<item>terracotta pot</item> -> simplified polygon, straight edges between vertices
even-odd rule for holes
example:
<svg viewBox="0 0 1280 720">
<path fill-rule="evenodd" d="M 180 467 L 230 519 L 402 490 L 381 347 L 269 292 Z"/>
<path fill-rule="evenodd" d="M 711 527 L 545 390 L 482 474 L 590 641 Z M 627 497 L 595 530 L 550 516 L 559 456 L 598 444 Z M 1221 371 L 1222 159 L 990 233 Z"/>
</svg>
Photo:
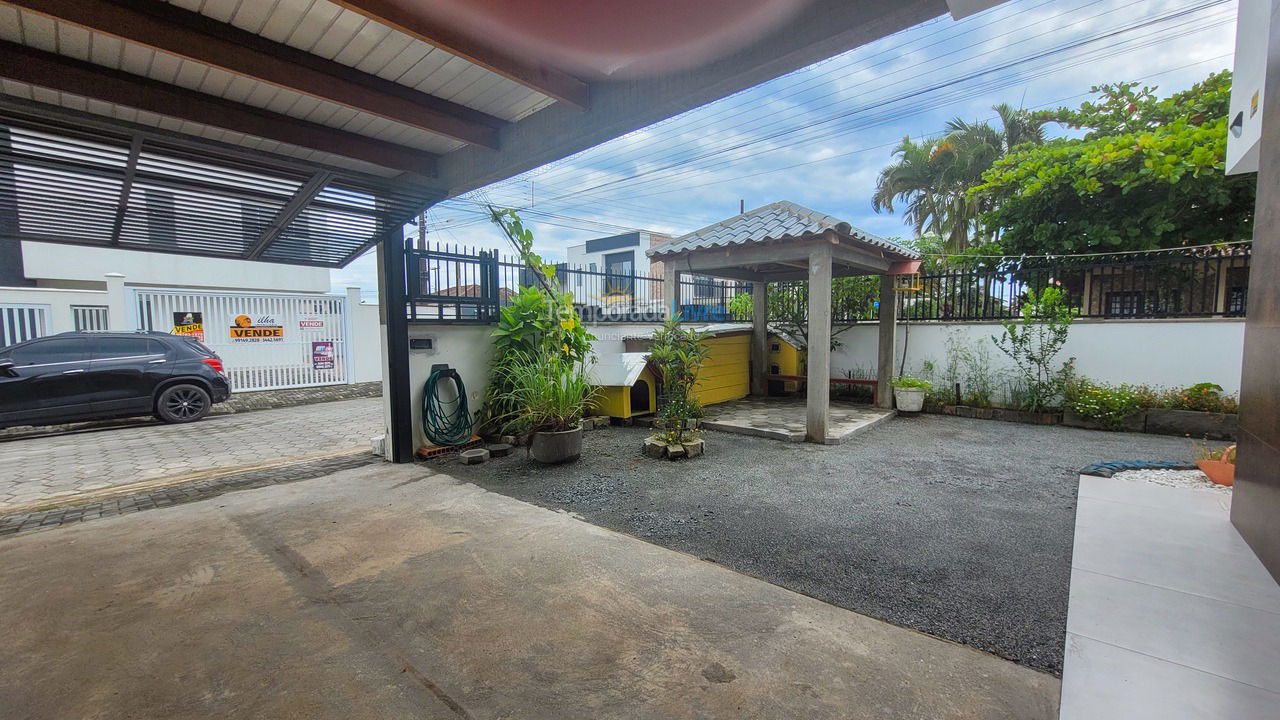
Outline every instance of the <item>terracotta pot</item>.
<svg viewBox="0 0 1280 720">
<path fill-rule="evenodd" d="M 900 412 L 915 413 L 920 412 L 923 407 L 926 391 L 922 388 L 894 387 L 894 396 L 897 408 Z"/>
<path fill-rule="evenodd" d="M 1226 486 L 1233 486 L 1235 469 L 1235 464 L 1226 461 L 1218 460 L 1196 460 L 1197 467 L 1208 476 L 1210 480 L 1216 484 Z"/>
<path fill-rule="evenodd" d="M 556 464 L 574 461 L 580 458 L 582 443 L 582 429 L 580 427 L 571 430 L 559 432 L 538 432 L 532 435 L 530 443 L 530 453 L 536 461 L 546 464 Z"/>
</svg>

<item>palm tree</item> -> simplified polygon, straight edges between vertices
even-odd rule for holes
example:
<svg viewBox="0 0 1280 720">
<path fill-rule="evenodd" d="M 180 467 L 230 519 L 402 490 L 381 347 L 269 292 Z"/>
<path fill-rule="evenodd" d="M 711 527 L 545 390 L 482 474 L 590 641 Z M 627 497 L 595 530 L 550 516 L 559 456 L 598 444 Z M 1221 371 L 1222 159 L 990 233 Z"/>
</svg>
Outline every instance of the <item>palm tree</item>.
<svg viewBox="0 0 1280 720">
<path fill-rule="evenodd" d="M 984 207 L 980 199 L 970 195 L 969 190 L 981 183 L 982 175 L 999 159 L 1018 146 L 1027 143 L 1041 144 L 1045 140 L 1043 127 L 1048 121 L 1047 116 L 1002 104 L 992 107 L 1001 120 L 1002 129 L 997 129 L 985 122 L 968 122 L 958 118 L 948 122 L 946 135 L 940 139 L 917 142 L 908 137 L 894 150 L 895 161 L 881 171 L 872 200 L 874 211 L 894 211 L 894 201 L 905 202 L 904 220 L 917 234 L 930 233 L 942 237 L 948 253 L 960 253 L 969 247 Z"/>
</svg>

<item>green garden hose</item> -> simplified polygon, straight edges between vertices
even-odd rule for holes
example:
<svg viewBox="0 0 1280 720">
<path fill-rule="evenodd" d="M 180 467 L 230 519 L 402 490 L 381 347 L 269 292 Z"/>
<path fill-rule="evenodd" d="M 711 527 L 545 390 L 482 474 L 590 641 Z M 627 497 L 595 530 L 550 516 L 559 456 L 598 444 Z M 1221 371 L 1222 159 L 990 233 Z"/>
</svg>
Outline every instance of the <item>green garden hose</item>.
<svg viewBox="0 0 1280 720">
<path fill-rule="evenodd" d="M 424 386 L 422 413 L 423 431 L 428 440 L 439 446 L 451 446 L 464 444 L 471 439 L 472 418 L 470 416 L 464 383 L 456 370 L 444 366 L 433 370 Z M 440 396 L 441 380 L 451 378 L 456 389 L 452 399 L 445 399 Z"/>
</svg>

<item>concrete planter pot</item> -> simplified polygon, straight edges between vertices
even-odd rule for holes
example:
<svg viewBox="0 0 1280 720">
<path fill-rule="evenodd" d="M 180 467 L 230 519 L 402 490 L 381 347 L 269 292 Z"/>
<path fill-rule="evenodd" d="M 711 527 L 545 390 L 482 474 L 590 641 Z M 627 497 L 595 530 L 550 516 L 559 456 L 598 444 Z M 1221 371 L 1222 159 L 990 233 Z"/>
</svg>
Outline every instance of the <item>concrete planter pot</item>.
<svg viewBox="0 0 1280 720">
<path fill-rule="evenodd" d="M 1116 426 L 1109 426 L 1097 420 L 1083 416 L 1069 410 L 1063 413 L 1062 425 L 1087 429 L 1113 431 L 1136 432 L 1140 433 L 1145 431 L 1147 411 L 1141 410 L 1126 417 Z"/>
<path fill-rule="evenodd" d="M 1234 485 L 1235 464 L 1224 460 L 1197 460 L 1196 465 L 1215 484 L 1229 487 Z"/>
<path fill-rule="evenodd" d="M 580 458 L 582 445 L 582 430 L 580 426 L 571 430 L 558 432 L 538 432 L 533 434 L 530 443 L 530 453 L 537 462 L 548 464 L 557 464 L 575 461 Z"/>
<path fill-rule="evenodd" d="M 1149 409 L 1146 414 L 1146 433 L 1185 436 L 1201 439 L 1235 440 L 1237 431 L 1238 415 L 1234 414 L 1199 412 L 1194 411 L 1163 409 Z"/>
<path fill-rule="evenodd" d="M 910 387 L 894 387 L 894 393 L 895 403 L 899 412 L 913 413 L 917 413 L 922 410 L 926 393 L 924 388 Z"/>
</svg>

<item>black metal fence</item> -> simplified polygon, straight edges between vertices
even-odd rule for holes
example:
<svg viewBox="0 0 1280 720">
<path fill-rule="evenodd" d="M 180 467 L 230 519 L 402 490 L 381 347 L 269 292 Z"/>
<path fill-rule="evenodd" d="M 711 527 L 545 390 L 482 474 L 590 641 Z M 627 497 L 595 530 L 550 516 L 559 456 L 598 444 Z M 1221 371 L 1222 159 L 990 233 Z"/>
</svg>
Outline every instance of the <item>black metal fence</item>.
<svg viewBox="0 0 1280 720">
<path fill-rule="evenodd" d="M 486 323 L 495 321 L 502 307 L 511 303 L 513 297 L 526 287 L 536 287 L 539 283 L 537 275 L 522 263 L 492 251 L 476 250 L 455 246 L 441 245 L 429 250 L 409 250 L 407 260 L 407 295 L 409 320 L 420 322 L 464 322 Z M 556 276 L 562 290 L 572 295 L 580 316 L 589 322 L 661 322 L 666 316 L 663 278 L 633 273 L 629 274 L 572 267 L 564 263 L 556 265 Z M 732 308 L 733 298 L 742 293 L 750 294 L 750 285 L 701 276 L 682 276 L 680 314 L 683 320 L 691 322 L 726 322 L 736 318 Z M 745 319 L 751 319 L 748 305 Z"/>
<path fill-rule="evenodd" d="M 1155 255 L 1122 263 L 1027 266 L 1001 271 L 957 271 L 920 276 L 918 289 L 901 293 L 899 318 L 916 321 L 986 321 L 1018 318 L 1029 291 L 1039 293 L 1049 286 L 1061 290 L 1080 318 L 1154 318 L 1237 317 L 1245 315 L 1250 254 L 1246 250 L 1202 257 Z M 492 252 L 440 245 L 433 249 L 408 251 L 408 319 L 421 322 L 495 322 L 500 311 L 520 290 L 537 284 L 535 273 L 521 263 Z M 556 273 L 562 290 L 571 294 L 583 320 L 595 322 L 656 322 L 665 318 L 664 281 L 659 277 L 585 269 L 559 264 Z M 683 320 L 694 322 L 743 322 L 751 320 L 750 284 L 682 274 L 679 311 Z M 833 319 L 843 324 L 879 319 L 879 277 L 838 278 L 833 285 Z M 807 307 L 807 289 L 804 283 L 776 283 L 769 286 L 769 318 L 804 323 Z"/>
</svg>

